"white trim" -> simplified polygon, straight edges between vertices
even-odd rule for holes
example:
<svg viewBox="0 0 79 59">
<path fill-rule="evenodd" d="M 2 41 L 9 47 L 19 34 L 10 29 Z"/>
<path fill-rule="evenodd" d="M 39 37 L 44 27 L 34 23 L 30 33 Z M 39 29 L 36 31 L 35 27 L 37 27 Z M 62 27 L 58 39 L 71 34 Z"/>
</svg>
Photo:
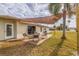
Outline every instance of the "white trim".
<svg viewBox="0 0 79 59">
<path fill-rule="evenodd" d="M 5 23 L 5 39 L 9 39 L 14 37 L 14 25 L 11 23 Z M 12 36 L 6 36 L 7 32 L 6 31 L 6 26 L 9 25 L 7 24 L 12 25 Z"/>
</svg>

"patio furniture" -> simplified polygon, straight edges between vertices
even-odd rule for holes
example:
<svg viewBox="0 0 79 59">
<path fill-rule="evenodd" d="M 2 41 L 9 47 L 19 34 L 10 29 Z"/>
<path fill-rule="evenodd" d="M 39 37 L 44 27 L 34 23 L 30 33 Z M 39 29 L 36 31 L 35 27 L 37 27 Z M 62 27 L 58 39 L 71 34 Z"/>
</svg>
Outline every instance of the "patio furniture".
<svg viewBox="0 0 79 59">
<path fill-rule="evenodd" d="M 47 35 L 47 31 L 45 29 L 44 33 L 45 37 Z"/>
<path fill-rule="evenodd" d="M 45 33 L 43 32 L 41 32 L 39 36 L 39 40 L 45 39 L 46 37 Z"/>
<path fill-rule="evenodd" d="M 33 36 L 34 41 L 38 41 L 39 39 L 39 33 L 35 32 L 35 34 Z"/>
<path fill-rule="evenodd" d="M 33 37 L 35 38 L 39 38 L 39 34 L 34 34 Z"/>
<path fill-rule="evenodd" d="M 23 33 L 23 36 L 27 36 L 27 34 L 25 33 Z"/>
<path fill-rule="evenodd" d="M 26 33 L 23 33 L 23 35 L 24 39 L 28 39 L 28 37 Z"/>
</svg>

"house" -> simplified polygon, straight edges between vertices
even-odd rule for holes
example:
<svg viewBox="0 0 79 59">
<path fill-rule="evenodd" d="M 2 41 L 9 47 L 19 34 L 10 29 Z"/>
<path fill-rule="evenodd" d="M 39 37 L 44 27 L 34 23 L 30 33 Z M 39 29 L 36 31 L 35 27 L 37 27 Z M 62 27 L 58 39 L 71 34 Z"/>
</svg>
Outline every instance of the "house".
<svg viewBox="0 0 79 59">
<path fill-rule="evenodd" d="M 36 33 L 34 32 L 39 32 L 40 33 L 44 31 L 45 30 L 49 30 L 49 27 L 42 25 L 40 24 L 48 24 L 46 25 L 51 24 L 52 24 L 56 22 L 60 17 L 58 16 L 50 16 L 38 18 L 29 18 L 23 19 L 10 16 L 0 16 L 0 40 L 14 39 L 20 39 L 24 38 L 23 35 L 23 33 L 25 33 L 29 35 Z"/>
</svg>

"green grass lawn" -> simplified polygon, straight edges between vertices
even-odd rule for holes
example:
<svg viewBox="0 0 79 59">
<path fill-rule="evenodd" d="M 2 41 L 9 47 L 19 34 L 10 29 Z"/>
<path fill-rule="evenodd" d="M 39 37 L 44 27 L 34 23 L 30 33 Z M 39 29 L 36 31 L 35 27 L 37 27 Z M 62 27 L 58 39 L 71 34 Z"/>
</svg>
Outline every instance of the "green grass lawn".
<svg viewBox="0 0 79 59">
<path fill-rule="evenodd" d="M 39 56 L 64 56 L 75 55 L 77 50 L 77 37 L 76 32 L 66 32 L 66 39 L 64 40 L 65 39 L 61 39 L 62 34 L 63 33 L 59 31 L 56 31 L 51 33 L 52 35 L 52 37 L 47 40 L 40 45 L 39 46 L 35 46 L 31 44 L 27 44 L 20 46 L 12 47 L 10 48 L 0 49 L 0 55 L 26 55 Z"/>
<path fill-rule="evenodd" d="M 52 37 L 48 40 L 44 42 L 44 43 L 39 46 L 38 47 L 39 51 L 38 54 L 35 50 L 35 55 L 74 55 L 77 49 L 77 37 L 76 32 L 66 32 L 66 39 L 64 40 L 65 39 L 61 39 L 62 35 L 62 32 L 56 31 L 52 33 Z M 37 50 L 37 47 L 36 48 Z"/>
</svg>

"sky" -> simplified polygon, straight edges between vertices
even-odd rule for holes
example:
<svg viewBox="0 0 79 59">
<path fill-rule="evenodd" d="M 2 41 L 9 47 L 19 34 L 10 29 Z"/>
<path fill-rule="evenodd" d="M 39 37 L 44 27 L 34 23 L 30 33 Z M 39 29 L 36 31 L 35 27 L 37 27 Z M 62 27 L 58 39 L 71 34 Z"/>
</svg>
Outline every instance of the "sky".
<svg viewBox="0 0 79 59">
<path fill-rule="evenodd" d="M 14 16 L 20 18 L 30 18 L 41 17 L 50 16 L 50 14 L 48 8 L 48 4 L 36 3 L 16 3 L 18 4 L 14 3 L 9 3 L 11 4 L 7 3 L 0 3 L 0 15 L 7 15 Z"/>
<path fill-rule="evenodd" d="M 50 4 L 47 3 L 0 3 L 0 15 L 7 15 L 16 17 L 21 18 L 32 18 L 41 17 L 50 16 L 51 14 L 48 9 L 48 5 Z M 74 15 L 70 18 L 71 22 L 70 23 L 66 22 L 66 24 L 67 26 L 72 28 L 76 28 L 76 16 Z M 56 26 L 59 26 L 63 21 L 62 17 L 58 22 L 55 23 Z M 49 27 L 51 27 L 55 24 L 50 24 Z M 63 8 L 62 6 L 60 12 L 62 12 L 62 8 Z M 65 20 L 69 20 L 68 16 L 67 18 L 66 16 L 67 19 Z"/>
</svg>

